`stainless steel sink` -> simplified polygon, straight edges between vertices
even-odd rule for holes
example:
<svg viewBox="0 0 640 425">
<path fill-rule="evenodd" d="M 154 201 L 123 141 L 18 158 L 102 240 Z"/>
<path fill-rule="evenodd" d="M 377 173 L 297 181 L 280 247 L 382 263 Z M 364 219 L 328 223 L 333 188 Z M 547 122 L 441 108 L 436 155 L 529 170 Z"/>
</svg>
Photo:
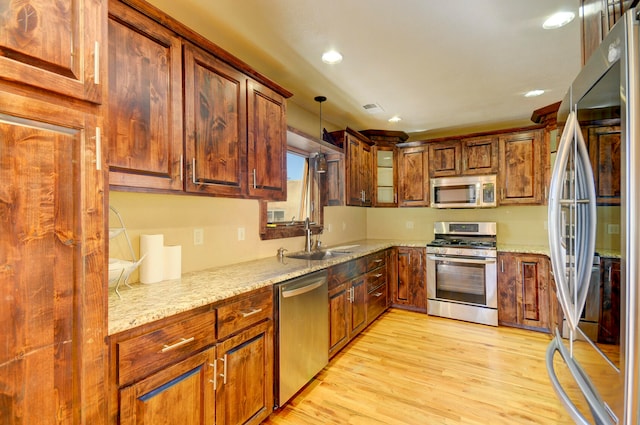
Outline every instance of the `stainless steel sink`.
<svg viewBox="0 0 640 425">
<path fill-rule="evenodd" d="M 320 251 L 306 252 L 302 252 L 294 253 L 286 255 L 286 257 L 290 258 L 312 260 L 327 260 L 348 254 L 350 252 L 344 251 L 340 251 L 322 250 Z"/>
</svg>

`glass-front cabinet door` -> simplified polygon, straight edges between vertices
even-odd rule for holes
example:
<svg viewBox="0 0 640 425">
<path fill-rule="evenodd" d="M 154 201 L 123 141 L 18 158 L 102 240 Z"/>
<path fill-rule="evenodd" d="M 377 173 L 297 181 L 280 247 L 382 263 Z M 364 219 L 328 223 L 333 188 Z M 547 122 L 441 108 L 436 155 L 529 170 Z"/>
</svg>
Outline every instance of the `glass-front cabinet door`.
<svg viewBox="0 0 640 425">
<path fill-rule="evenodd" d="M 397 173 L 395 147 L 380 146 L 376 146 L 375 167 L 375 207 L 382 207 L 388 206 L 393 207 L 397 206 Z"/>
</svg>

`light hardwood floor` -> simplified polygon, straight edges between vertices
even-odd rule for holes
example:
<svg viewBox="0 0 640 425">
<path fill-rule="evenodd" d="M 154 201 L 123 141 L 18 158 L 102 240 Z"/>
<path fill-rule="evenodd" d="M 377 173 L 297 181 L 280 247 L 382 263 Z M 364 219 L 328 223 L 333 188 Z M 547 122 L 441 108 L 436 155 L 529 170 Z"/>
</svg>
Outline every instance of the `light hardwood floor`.
<svg viewBox="0 0 640 425">
<path fill-rule="evenodd" d="M 544 356 L 551 337 L 547 334 L 504 327 L 490 327 L 400 310 L 391 309 L 369 327 L 343 350 L 302 390 L 281 410 L 272 414 L 265 424 L 470 424 L 573 424 L 572 420 L 556 398 L 546 372 Z"/>
</svg>

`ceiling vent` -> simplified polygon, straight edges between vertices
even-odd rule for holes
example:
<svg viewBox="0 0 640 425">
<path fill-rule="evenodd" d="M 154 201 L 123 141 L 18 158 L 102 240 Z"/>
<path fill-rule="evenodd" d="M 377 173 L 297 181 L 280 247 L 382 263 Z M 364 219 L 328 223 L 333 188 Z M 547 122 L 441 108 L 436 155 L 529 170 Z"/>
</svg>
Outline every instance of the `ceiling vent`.
<svg viewBox="0 0 640 425">
<path fill-rule="evenodd" d="M 368 113 L 371 114 L 376 114 L 384 112 L 384 110 L 379 104 L 371 103 L 363 105 L 364 110 Z"/>
</svg>

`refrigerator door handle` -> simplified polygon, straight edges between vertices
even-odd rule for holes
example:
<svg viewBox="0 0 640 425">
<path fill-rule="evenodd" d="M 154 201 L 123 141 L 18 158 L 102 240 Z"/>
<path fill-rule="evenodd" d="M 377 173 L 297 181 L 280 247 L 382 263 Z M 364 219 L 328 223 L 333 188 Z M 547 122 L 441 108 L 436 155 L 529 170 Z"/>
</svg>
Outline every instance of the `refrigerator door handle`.
<svg viewBox="0 0 640 425">
<path fill-rule="evenodd" d="M 550 185 L 548 215 L 550 256 L 557 289 L 557 295 L 568 325 L 572 331 L 576 329 L 585 303 L 589 285 L 588 280 L 595 248 L 596 218 L 596 204 L 594 180 L 587 148 L 575 112 L 570 112 L 559 145 Z M 565 173 L 572 154 L 576 155 L 574 162 L 575 168 L 574 193 L 566 194 L 575 197 L 571 202 L 562 198 L 565 185 Z M 566 246 L 562 236 L 567 230 L 574 233 L 573 246 Z M 569 205 L 570 217 L 563 216 L 562 205 Z"/>
<path fill-rule="evenodd" d="M 546 368 L 553 387 L 558 397 L 576 424 L 583 425 L 591 425 L 571 400 L 560 383 L 555 371 L 553 362 L 555 353 L 558 352 L 565 363 L 587 402 L 597 425 L 613 425 L 618 423 L 617 419 L 610 416 L 595 389 L 588 379 L 586 375 L 577 362 L 575 362 L 562 342 L 558 331 L 556 329 L 556 336 L 550 343 L 546 352 Z"/>
</svg>

